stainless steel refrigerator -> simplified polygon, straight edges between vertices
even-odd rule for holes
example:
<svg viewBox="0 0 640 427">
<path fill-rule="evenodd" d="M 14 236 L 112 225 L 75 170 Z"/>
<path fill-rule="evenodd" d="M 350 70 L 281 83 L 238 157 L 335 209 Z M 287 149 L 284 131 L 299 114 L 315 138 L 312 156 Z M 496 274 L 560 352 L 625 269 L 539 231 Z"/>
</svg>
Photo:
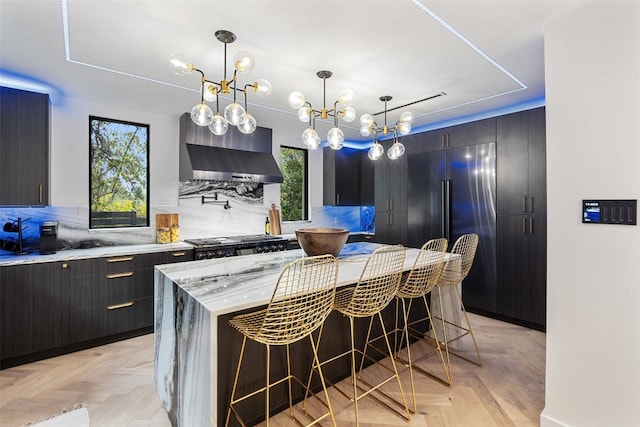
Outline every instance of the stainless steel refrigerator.
<svg viewBox="0 0 640 427">
<path fill-rule="evenodd" d="M 495 142 L 412 154 L 408 158 L 408 246 L 419 247 L 431 238 L 446 237 L 449 241 L 449 250 L 460 235 L 468 233 L 477 233 L 479 237 L 479 247 L 471 270 L 467 278 L 463 283 L 463 300 L 466 307 L 482 311 L 496 312 L 496 154 Z"/>
</svg>

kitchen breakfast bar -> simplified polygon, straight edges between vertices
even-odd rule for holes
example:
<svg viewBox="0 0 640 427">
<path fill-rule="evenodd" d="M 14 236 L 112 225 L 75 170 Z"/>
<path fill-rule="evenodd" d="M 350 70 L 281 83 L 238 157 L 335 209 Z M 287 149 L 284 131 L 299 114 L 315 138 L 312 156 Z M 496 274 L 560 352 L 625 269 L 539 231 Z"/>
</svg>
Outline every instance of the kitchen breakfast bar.
<svg viewBox="0 0 640 427">
<path fill-rule="evenodd" d="M 236 366 L 242 341 L 242 335 L 229 326 L 228 320 L 237 314 L 262 308 L 269 303 L 280 273 L 287 264 L 305 255 L 302 249 L 286 251 L 189 262 L 157 266 L 155 272 L 155 380 L 157 392 L 173 426 L 219 426 L 224 424 Z M 338 288 L 356 283 L 369 255 L 381 245 L 372 243 L 347 243 L 338 257 Z M 348 321 L 334 311 L 326 321 L 319 354 L 336 354 L 349 347 Z M 241 392 L 243 387 L 264 383 L 264 346 L 249 341 L 247 349 L 250 358 L 245 361 L 238 388 Z M 293 369 L 301 377 L 307 376 L 312 358 L 307 339 L 292 345 Z M 240 409 L 248 421 L 260 419 L 264 412 L 264 401 L 258 397 Z M 349 365 L 347 361 L 323 368 L 325 376 L 333 380 L 345 379 L 349 374 Z M 286 390 L 283 386 L 281 393 L 277 389 L 272 392 L 272 405 L 284 409 L 287 404 Z M 419 250 L 407 247 L 404 269 L 408 272 L 413 265 Z M 362 319 L 356 326 L 357 341 L 364 342 L 369 319 Z M 272 359 L 272 378 L 282 373 L 278 365 L 283 354 L 274 349 Z M 386 309 L 385 322 L 391 326 L 395 315 L 395 306 L 392 302 Z M 452 313 L 449 295 L 443 295 L 443 302 L 447 313 Z M 416 310 L 414 314 L 417 319 L 425 314 Z"/>
</svg>

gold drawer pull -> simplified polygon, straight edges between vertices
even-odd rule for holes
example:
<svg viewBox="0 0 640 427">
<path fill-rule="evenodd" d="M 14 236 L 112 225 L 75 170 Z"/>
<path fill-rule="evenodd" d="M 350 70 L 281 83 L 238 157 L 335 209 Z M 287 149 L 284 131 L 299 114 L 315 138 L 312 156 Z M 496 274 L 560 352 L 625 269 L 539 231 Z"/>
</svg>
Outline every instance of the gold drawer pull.
<svg viewBox="0 0 640 427">
<path fill-rule="evenodd" d="M 127 257 L 111 258 L 107 259 L 108 264 L 109 263 L 120 262 L 129 261 L 133 260 L 133 256 L 129 256 Z"/>
<path fill-rule="evenodd" d="M 118 278 L 127 277 L 133 276 L 134 272 L 132 270 L 131 272 L 127 272 L 110 274 L 107 275 L 107 278 L 110 279 Z"/>
<path fill-rule="evenodd" d="M 107 306 L 108 311 L 109 310 L 113 310 L 133 306 L 134 302 L 132 301 L 128 301 L 130 302 L 123 303 Z"/>
<path fill-rule="evenodd" d="M 175 252 L 171 254 L 174 256 L 172 257 L 178 257 L 183 256 L 187 253 L 185 252 Z"/>
</svg>

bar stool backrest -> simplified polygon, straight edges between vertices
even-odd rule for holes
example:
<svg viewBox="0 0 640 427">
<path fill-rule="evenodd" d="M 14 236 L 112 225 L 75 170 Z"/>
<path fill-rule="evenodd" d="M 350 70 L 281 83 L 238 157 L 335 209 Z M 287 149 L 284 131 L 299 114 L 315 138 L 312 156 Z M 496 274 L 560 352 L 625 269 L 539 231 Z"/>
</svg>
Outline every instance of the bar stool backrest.
<svg viewBox="0 0 640 427">
<path fill-rule="evenodd" d="M 468 274 L 472 266 L 478 246 L 479 239 L 478 235 L 474 233 L 462 235 L 457 239 L 451 251 L 452 256 L 446 261 L 441 277 L 438 283 L 439 286 L 452 286 L 456 285 L 464 280 Z"/>
<path fill-rule="evenodd" d="M 429 293 L 436 284 L 444 268 L 444 259 L 448 242 L 446 238 L 431 239 L 423 245 L 420 250 L 412 268 L 405 280 L 402 282 L 398 291 L 398 296 L 405 298 L 417 298 Z"/>
<path fill-rule="evenodd" d="M 332 254 L 323 255 L 298 259 L 292 262 L 284 268 L 280 275 L 273 295 L 265 314 L 259 331 L 254 339 L 267 344 L 278 344 L 282 345 L 295 342 L 309 335 L 321 325 L 331 312 L 335 296 L 335 288 L 337 280 L 338 266 L 336 259 Z"/>
<path fill-rule="evenodd" d="M 382 310 L 394 297 L 399 285 L 404 265 L 406 250 L 401 244 L 391 246 L 385 246 L 374 251 L 368 258 L 358 283 L 355 288 L 348 306 L 345 310 L 356 317 L 368 317 Z"/>
</svg>

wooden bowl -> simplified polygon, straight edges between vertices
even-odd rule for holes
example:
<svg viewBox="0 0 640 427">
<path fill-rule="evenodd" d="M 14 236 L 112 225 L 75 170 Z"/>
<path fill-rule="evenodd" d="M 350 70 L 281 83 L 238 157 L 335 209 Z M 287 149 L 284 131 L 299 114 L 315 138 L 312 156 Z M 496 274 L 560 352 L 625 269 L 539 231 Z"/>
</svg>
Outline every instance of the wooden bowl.
<svg viewBox="0 0 640 427">
<path fill-rule="evenodd" d="M 345 229 L 335 228 L 306 228 L 295 231 L 298 242 L 304 251 L 308 256 L 312 256 L 330 254 L 337 257 L 348 239 L 349 231 Z"/>
</svg>

